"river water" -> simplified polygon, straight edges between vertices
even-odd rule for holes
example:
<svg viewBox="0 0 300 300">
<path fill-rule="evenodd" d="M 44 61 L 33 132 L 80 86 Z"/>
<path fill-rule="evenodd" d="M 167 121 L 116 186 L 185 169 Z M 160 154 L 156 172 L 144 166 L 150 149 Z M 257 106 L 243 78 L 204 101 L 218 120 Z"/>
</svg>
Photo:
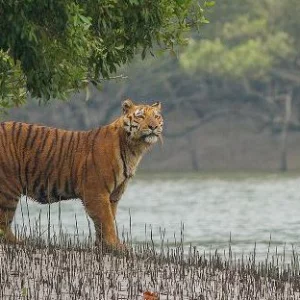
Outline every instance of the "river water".
<svg viewBox="0 0 300 300">
<path fill-rule="evenodd" d="M 191 245 L 196 246 L 199 251 L 213 251 L 217 249 L 221 252 L 229 249 L 229 240 L 233 252 L 238 255 L 251 253 L 255 250 L 259 257 L 263 257 L 267 252 L 284 251 L 290 252 L 292 248 L 297 250 L 300 245 L 300 175 L 256 174 L 153 174 L 138 176 L 132 180 L 120 203 L 117 216 L 117 223 L 120 233 L 126 236 L 130 235 L 133 241 L 137 243 L 150 239 L 151 230 L 154 241 L 159 244 L 164 235 L 164 241 L 171 244 L 183 238 L 186 246 Z M 72 235 L 77 229 L 81 237 L 89 232 L 87 217 L 79 200 L 61 202 L 61 222 L 64 230 Z M 26 202 L 24 196 L 17 211 L 15 221 L 17 225 L 28 224 L 33 225 L 40 215 L 41 225 L 46 232 L 48 221 L 48 206 L 39 205 L 31 201 Z M 59 220 L 58 215 L 59 207 L 57 203 L 51 206 L 51 228 L 57 231 Z"/>
</svg>

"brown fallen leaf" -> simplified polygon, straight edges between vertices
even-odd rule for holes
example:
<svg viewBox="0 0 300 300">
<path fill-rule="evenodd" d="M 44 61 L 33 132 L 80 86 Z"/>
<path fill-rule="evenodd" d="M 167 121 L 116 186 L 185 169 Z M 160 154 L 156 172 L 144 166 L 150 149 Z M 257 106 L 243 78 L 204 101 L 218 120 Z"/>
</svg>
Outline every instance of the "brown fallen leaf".
<svg viewBox="0 0 300 300">
<path fill-rule="evenodd" d="M 147 291 L 143 293 L 143 299 L 146 300 L 159 300 L 159 297 L 157 293 L 154 293 Z"/>
</svg>

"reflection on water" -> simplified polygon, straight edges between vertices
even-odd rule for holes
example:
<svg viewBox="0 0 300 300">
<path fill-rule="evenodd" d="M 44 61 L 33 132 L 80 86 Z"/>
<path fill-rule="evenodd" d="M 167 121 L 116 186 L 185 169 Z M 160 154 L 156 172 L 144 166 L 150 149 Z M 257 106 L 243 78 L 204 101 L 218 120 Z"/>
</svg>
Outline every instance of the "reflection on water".
<svg viewBox="0 0 300 300">
<path fill-rule="evenodd" d="M 159 242 L 161 234 L 160 229 L 165 229 L 165 241 L 174 242 L 174 234 L 179 241 L 182 225 L 184 223 L 184 240 L 187 245 L 191 244 L 197 246 L 200 250 L 219 249 L 228 249 L 230 235 L 233 252 L 239 254 L 243 253 L 248 254 L 253 251 L 256 241 L 256 252 L 266 254 L 271 234 L 271 251 L 278 247 L 279 251 L 283 251 L 284 245 L 288 249 L 299 246 L 300 228 L 300 196 L 299 192 L 300 178 L 293 176 L 268 175 L 264 176 L 237 176 L 233 178 L 226 176 L 202 176 L 187 174 L 173 176 L 151 174 L 151 175 L 133 179 L 120 203 L 117 217 L 119 232 L 129 232 L 131 218 L 131 233 L 133 240 L 137 242 L 142 241 L 149 237 L 150 228 L 152 228 L 154 239 Z M 88 233 L 88 225 L 87 218 L 80 201 L 76 200 L 61 203 L 63 229 L 73 234 L 75 230 L 75 214 L 77 220 L 79 232 Z M 28 206 L 31 220 L 37 218 L 41 209 L 41 222 L 43 227 L 47 228 L 48 219 L 47 214 L 48 208 L 29 201 Z M 54 203 L 51 207 L 51 224 L 55 231 L 58 227 L 58 205 Z M 21 200 L 24 220 L 28 224 L 26 200 Z M 22 224 L 21 208 L 19 206 L 16 218 L 16 224 Z"/>
</svg>

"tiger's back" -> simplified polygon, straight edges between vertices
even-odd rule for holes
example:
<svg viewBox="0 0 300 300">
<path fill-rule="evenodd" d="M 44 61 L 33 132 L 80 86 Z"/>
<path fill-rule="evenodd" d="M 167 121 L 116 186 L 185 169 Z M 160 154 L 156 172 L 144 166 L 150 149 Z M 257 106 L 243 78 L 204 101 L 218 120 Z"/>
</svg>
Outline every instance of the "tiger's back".
<svg viewBox="0 0 300 300">
<path fill-rule="evenodd" d="M 55 202 L 61 200 L 80 197 L 78 186 L 78 181 L 81 177 L 81 161 L 88 146 L 87 142 L 88 132 L 78 131 L 70 131 L 43 126 L 18 122 L 2 122 L 0 128 L 0 145 L 2 150 L 0 150 L 0 192 L 6 199 L 16 199 L 23 193 L 41 203 Z M 3 202 L 0 207 L 6 206 Z"/>
</svg>

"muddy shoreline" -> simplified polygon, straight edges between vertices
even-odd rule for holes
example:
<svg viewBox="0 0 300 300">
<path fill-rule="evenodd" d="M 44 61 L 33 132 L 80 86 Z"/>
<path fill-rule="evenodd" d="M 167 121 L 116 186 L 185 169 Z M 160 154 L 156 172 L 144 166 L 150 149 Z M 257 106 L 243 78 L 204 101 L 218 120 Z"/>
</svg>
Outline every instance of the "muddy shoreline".
<svg viewBox="0 0 300 300">
<path fill-rule="evenodd" d="M 170 299 L 199 299 L 203 300 L 214 299 L 300 299 L 299 264 L 295 263 L 282 266 L 271 256 L 267 262 L 255 263 L 255 257 L 235 258 L 233 254 L 226 258 L 221 258 L 217 253 L 201 254 L 193 247 L 185 254 L 181 245 L 174 248 L 165 247 L 158 250 L 149 244 L 138 245 L 130 254 L 124 255 L 105 254 L 100 249 L 90 245 L 73 245 L 66 243 L 62 246 L 56 245 L 49 246 L 31 243 L 24 246 L 17 246 L 0 244 L 0 298 L 4 300 L 13 299 L 63 299 L 142 299 L 145 291 L 158 293 L 161 300 Z"/>
</svg>

